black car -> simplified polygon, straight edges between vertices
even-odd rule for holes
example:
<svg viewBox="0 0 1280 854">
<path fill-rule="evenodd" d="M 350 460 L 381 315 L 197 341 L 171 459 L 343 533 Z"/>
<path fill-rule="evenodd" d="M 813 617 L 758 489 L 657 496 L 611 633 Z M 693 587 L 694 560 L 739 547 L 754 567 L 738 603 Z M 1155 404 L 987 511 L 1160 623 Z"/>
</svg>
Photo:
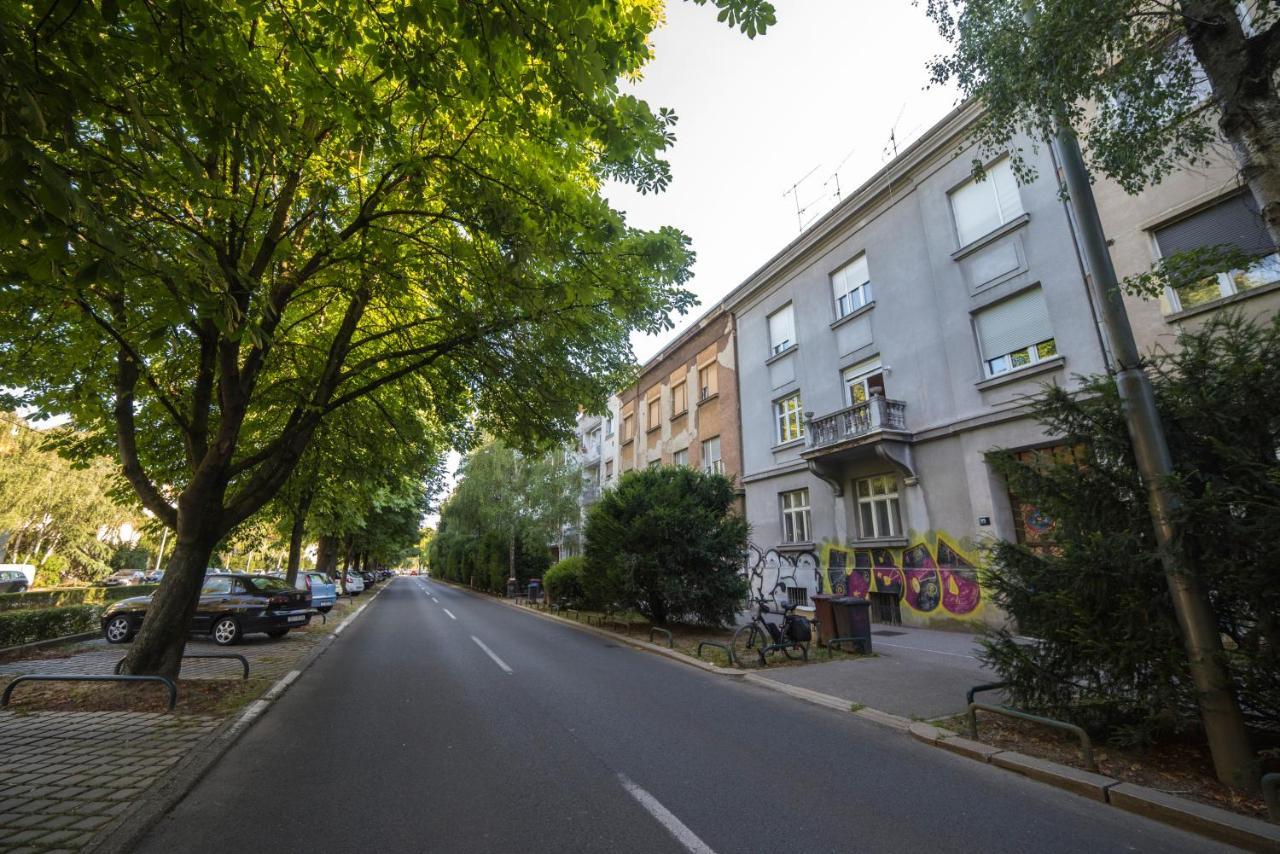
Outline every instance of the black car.
<svg viewBox="0 0 1280 854">
<path fill-rule="evenodd" d="M 20 593 L 26 591 L 28 587 L 28 582 L 25 574 L 15 570 L 4 570 L 0 572 L 0 593 Z"/>
<path fill-rule="evenodd" d="M 309 595 L 305 590 L 298 590 L 279 579 L 243 574 L 219 574 L 205 577 L 190 631 L 210 634 L 216 643 L 223 646 L 237 643 L 248 633 L 263 632 L 273 638 L 283 637 L 291 629 L 306 625 L 310 620 Z M 133 639 L 139 629 L 152 597 L 142 596 L 123 600 L 109 606 L 102 616 L 103 633 L 109 643 L 124 643 Z"/>
<path fill-rule="evenodd" d="M 364 571 L 360 573 L 367 589 L 371 588 L 380 581 L 379 575 L 372 571 Z"/>
</svg>

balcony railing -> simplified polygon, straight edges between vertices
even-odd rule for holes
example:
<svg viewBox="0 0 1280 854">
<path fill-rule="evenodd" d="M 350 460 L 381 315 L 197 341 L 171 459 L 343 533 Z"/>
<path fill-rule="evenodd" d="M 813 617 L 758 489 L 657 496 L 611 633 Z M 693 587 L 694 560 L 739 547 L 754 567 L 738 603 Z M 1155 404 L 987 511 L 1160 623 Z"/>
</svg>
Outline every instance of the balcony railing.
<svg viewBox="0 0 1280 854">
<path fill-rule="evenodd" d="M 806 449 L 815 449 L 844 442 L 882 429 L 905 430 L 905 403 L 878 396 L 819 418 L 812 418 L 807 412 Z"/>
</svg>

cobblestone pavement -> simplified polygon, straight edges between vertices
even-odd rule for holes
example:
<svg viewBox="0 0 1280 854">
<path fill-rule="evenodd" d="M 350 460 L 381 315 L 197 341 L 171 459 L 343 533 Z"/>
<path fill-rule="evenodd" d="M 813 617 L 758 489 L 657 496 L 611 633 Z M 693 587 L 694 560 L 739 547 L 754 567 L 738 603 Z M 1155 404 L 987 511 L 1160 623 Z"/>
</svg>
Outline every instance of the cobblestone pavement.
<svg viewBox="0 0 1280 854">
<path fill-rule="evenodd" d="M 0 712 L 0 850 L 12 854 L 29 851 L 75 851 L 92 841 L 94 835 L 131 807 L 138 795 L 221 723 L 216 717 L 127 712 Z"/>
<path fill-rule="evenodd" d="M 0 712 L 0 853 L 78 851 L 104 832 L 114 829 L 118 818 L 149 797 L 149 789 L 179 761 L 210 738 L 225 719 L 217 716 L 130 712 Z M 278 640 L 252 635 L 233 648 L 223 648 L 204 638 L 191 638 L 186 646 L 188 654 L 233 653 L 247 657 L 253 679 L 273 682 L 291 670 L 359 604 L 344 599 L 327 621 L 314 620 L 311 626 Z M 110 674 L 127 651 L 127 646 L 113 646 L 100 639 L 80 644 L 70 657 L 37 659 L 0 664 L 0 683 L 21 674 Z M 242 673 L 240 662 L 196 659 L 183 662 L 182 679 L 239 680 Z"/>
</svg>

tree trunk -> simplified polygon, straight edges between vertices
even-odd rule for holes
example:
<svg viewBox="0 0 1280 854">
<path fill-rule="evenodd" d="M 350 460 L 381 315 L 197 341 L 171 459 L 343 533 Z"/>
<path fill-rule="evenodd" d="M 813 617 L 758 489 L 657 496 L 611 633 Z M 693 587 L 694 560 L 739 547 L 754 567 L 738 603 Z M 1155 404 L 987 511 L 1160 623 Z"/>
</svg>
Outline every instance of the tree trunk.
<svg viewBox="0 0 1280 854">
<path fill-rule="evenodd" d="M 1251 37 L 1246 36 L 1231 0 L 1183 0 L 1182 9 L 1188 38 L 1197 59 L 1210 82 L 1219 111 L 1219 129 L 1234 151 L 1241 177 L 1248 186 L 1273 241 L 1280 245 L 1280 93 L 1274 79 L 1280 49 L 1269 49 L 1270 43 L 1280 38 L 1280 34 L 1267 31 Z"/>
<path fill-rule="evenodd" d="M 509 574 L 508 578 L 512 580 L 516 579 L 516 533 L 513 531 L 509 540 L 508 556 L 509 558 Z"/>
<path fill-rule="evenodd" d="M 311 498 L 309 493 L 304 493 L 294 510 L 290 541 L 286 579 L 287 583 L 291 585 L 295 584 L 300 565 L 301 553 L 307 515 Z"/>
<path fill-rule="evenodd" d="M 175 546 L 159 588 L 154 595 L 141 627 L 123 663 L 121 672 L 128 674 L 154 674 L 177 678 L 190 624 L 194 615 L 211 554 L 224 533 L 221 529 L 223 490 L 207 484 L 203 488 L 193 485 L 179 497 Z"/>
</svg>

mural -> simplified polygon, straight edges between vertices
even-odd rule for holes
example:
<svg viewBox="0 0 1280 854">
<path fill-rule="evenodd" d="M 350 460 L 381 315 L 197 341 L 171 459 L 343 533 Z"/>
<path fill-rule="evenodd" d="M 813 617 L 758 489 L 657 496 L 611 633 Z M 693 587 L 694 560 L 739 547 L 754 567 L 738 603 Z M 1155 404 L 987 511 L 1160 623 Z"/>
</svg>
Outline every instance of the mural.
<svg viewBox="0 0 1280 854">
<path fill-rule="evenodd" d="M 805 588 L 811 594 L 819 592 L 865 598 L 871 593 L 890 594 L 898 599 L 902 607 L 922 615 L 977 618 L 982 609 L 982 591 L 978 576 L 979 561 L 974 550 L 965 548 L 942 531 L 912 536 L 910 544 L 901 548 L 859 548 L 830 543 L 822 545 L 819 555 L 812 551 L 784 552 L 774 549 L 763 551 L 754 545 L 749 545 L 744 566 L 752 596 L 782 601 L 787 598 L 786 588 Z"/>
<path fill-rule="evenodd" d="M 982 606 L 981 588 L 977 575 L 978 558 L 942 532 L 913 537 L 914 542 L 903 548 L 859 548 L 828 544 L 823 547 L 820 577 L 822 592 L 865 597 L 871 592 L 895 595 L 904 606 L 918 613 L 962 617 L 975 617 Z"/>
</svg>

